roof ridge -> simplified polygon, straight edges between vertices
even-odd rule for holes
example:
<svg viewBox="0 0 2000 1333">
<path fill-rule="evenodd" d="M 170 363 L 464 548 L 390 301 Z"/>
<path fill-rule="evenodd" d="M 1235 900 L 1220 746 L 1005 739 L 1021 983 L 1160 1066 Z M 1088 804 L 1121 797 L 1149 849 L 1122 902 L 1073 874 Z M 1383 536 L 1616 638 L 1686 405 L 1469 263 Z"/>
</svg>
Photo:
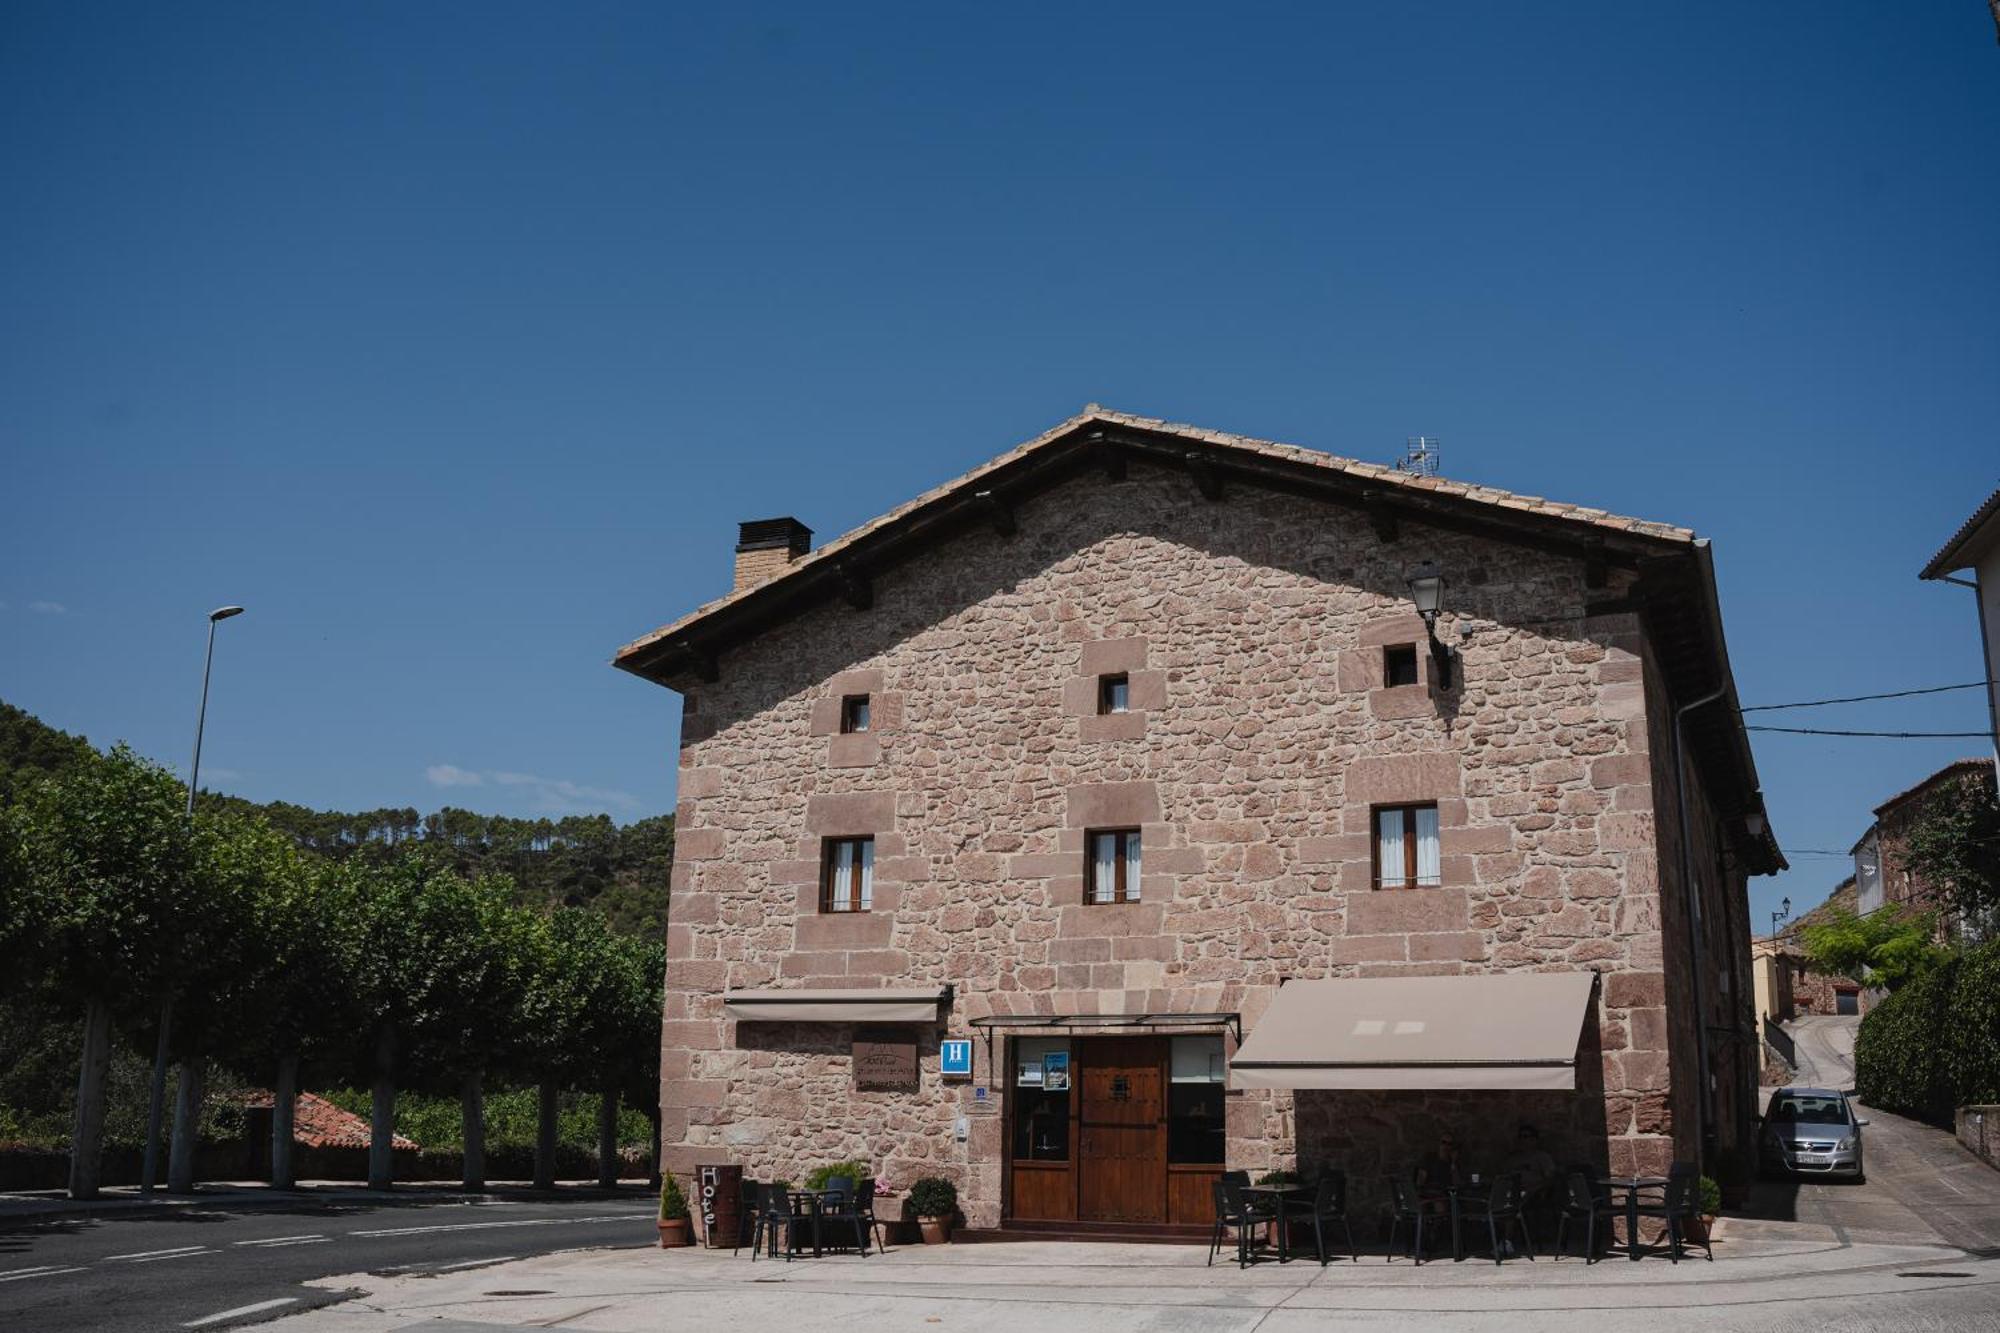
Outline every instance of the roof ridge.
<svg viewBox="0 0 2000 1333">
<path fill-rule="evenodd" d="M 1596 526 L 1655 540 L 1690 542 L 1699 540 L 1691 528 L 1615 514 L 1605 510 L 1516 493 L 1483 484 L 1406 473 L 1398 469 L 1308 446 L 1248 436 L 1114 410 L 1093 403 L 1049 429 L 827 541 L 764 579 L 705 602 L 681 617 L 622 646 L 613 657 L 617 661 L 684 630 L 695 623 L 774 584 L 833 559 L 864 538 L 1093 423 L 1127 427 L 1314 466 L 1409 490 L 1477 502 L 1516 512 Z"/>
</svg>

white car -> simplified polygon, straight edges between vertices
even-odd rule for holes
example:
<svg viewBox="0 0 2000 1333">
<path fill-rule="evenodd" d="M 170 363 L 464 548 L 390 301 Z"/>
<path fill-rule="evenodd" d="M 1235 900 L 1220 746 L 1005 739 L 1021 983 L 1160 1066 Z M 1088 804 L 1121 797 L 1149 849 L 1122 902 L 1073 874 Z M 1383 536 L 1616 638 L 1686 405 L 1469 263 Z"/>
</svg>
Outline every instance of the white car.
<svg viewBox="0 0 2000 1333">
<path fill-rule="evenodd" d="M 1774 1092 L 1759 1135 L 1760 1163 L 1767 1172 L 1804 1175 L 1823 1174 L 1850 1178 L 1858 1184 L 1865 1180 L 1861 1128 L 1868 1120 L 1856 1116 L 1843 1091 L 1808 1087 L 1785 1087 Z"/>
</svg>

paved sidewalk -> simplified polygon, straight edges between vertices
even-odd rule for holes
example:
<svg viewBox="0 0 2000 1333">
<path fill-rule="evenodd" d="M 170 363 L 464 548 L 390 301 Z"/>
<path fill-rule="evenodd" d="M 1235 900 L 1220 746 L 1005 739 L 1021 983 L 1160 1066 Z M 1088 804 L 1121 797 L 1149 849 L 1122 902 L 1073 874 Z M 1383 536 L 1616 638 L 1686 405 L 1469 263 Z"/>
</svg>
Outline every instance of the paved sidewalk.
<svg viewBox="0 0 2000 1333">
<path fill-rule="evenodd" d="M 2000 1329 L 2000 1262 L 1939 1244 L 1844 1244 L 1825 1226 L 1731 1220 L 1719 1227 L 1716 1260 L 1560 1261 L 1391 1263 L 1378 1256 L 1321 1267 L 1310 1260 L 1238 1270 L 1231 1261 L 1205 1267 L 1206 1247 L 1038 1242 L 902 1248 L 866 1259 L 844 1256 L 789 1264 L 689 1249 L 580 1252 L 422 1278 L 341 1277 L 322 1285 L 358 1287 L 356 1299 L 279 1322 L 278 1333 L 458 1333 L 533 1326 L 615 1333 L 707 1327 L 981 1333 L 1194 1333 L 1297 1333 L 1332 1326 L 1578 1330 L 1683 1329 L 1692 1321 L 1727 1329 Z"/>
</svg>

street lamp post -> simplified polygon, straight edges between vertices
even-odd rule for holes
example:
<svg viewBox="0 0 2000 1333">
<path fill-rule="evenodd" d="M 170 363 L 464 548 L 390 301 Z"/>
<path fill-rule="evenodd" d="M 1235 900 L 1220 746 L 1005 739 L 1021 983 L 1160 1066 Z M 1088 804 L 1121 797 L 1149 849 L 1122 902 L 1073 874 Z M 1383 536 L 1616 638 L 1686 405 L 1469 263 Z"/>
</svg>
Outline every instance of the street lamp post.
<svg viewBox="0 0 2000 1333">
<path fill-rule="evenodd" d="M 1771 914 L 1773 924 L 1772 935 L 1775 940 L 1779 931 L 1780 923 L 1790 916 L 1791 906 L 1789 897 L 1785 897 L 1781 902 L 1779 909 Z"/>
<path fill-rule="evenodd" d="M 147 1134 L 142 1165 L 141 1194 L 150 1194 L 156 1189 L 159 1145 L 164 1113 L 164 1101 L 174 999 L 171 993 L 162 1000 L 149 1102 Z M 242 614 L 245 608 L 232 605 L 219 608 L 209 613 L 207 644 L 193 758 L 188 786 L 186 817 L 191 829 L 194 816 L 200 758 L 215 639 L 215 626 L 220 621 Z"/>
</svg>

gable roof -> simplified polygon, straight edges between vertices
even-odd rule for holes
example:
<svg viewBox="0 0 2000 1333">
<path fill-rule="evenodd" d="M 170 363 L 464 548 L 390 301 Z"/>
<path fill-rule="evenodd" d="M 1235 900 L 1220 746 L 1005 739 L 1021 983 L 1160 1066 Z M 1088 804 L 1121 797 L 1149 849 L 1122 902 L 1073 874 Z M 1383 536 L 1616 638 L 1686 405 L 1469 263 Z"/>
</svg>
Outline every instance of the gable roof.
<svg viewBox="0 0 2000 1333">
<path fill-rule="evenodd" d="M 1604 588 L 1613 567 L 1640 575 L 1623 599 L 1606 590 L 1600 612 L 1641 611 L 1673 697 L 1690 700 L 1721 690 L 1726 707 L 1696 709 L 1687 720 L 1688 743 L 1725 813 L 1760 811 L 1762 801 L 1728 663 L 1708 543 L 1687 528 L 1439 477 L 1421 476 L 1304 447 L 1091 407 L 1084 412 L 788 563 L 770 577 L 714 600 L 618 649 L 612 665 L 670 688 L 719 677 L 718 655 L 813 607 L 840 598 L 859 610 L 872 605 L 872 577 L 970 529 L 1012 533 L 1014 505 L 1057 484 L 1094 471 L 1119 478 L 1130 461 L 1181 470 L 1211 500 L 1240 485 L 1301 495 L 1365 514 L 1382 540 L 1394 540 L 1403 521 L 1534 547 L 1584 561 L 1589 587 Z M 1767 828 L 1751 861 L 1777 869 L 1785 864 Z"/>
<path fill-rule="evenodd" d="M 1931 580 L 1938 579 L 1972 562 L 1980 553 L 1972 547 L 1979 546 L 1985 528 L 2000 512 L 2000 488 L 1996 488 L 1927 564 L 1920 575 L 1920 579 Z"/>
</svg>

